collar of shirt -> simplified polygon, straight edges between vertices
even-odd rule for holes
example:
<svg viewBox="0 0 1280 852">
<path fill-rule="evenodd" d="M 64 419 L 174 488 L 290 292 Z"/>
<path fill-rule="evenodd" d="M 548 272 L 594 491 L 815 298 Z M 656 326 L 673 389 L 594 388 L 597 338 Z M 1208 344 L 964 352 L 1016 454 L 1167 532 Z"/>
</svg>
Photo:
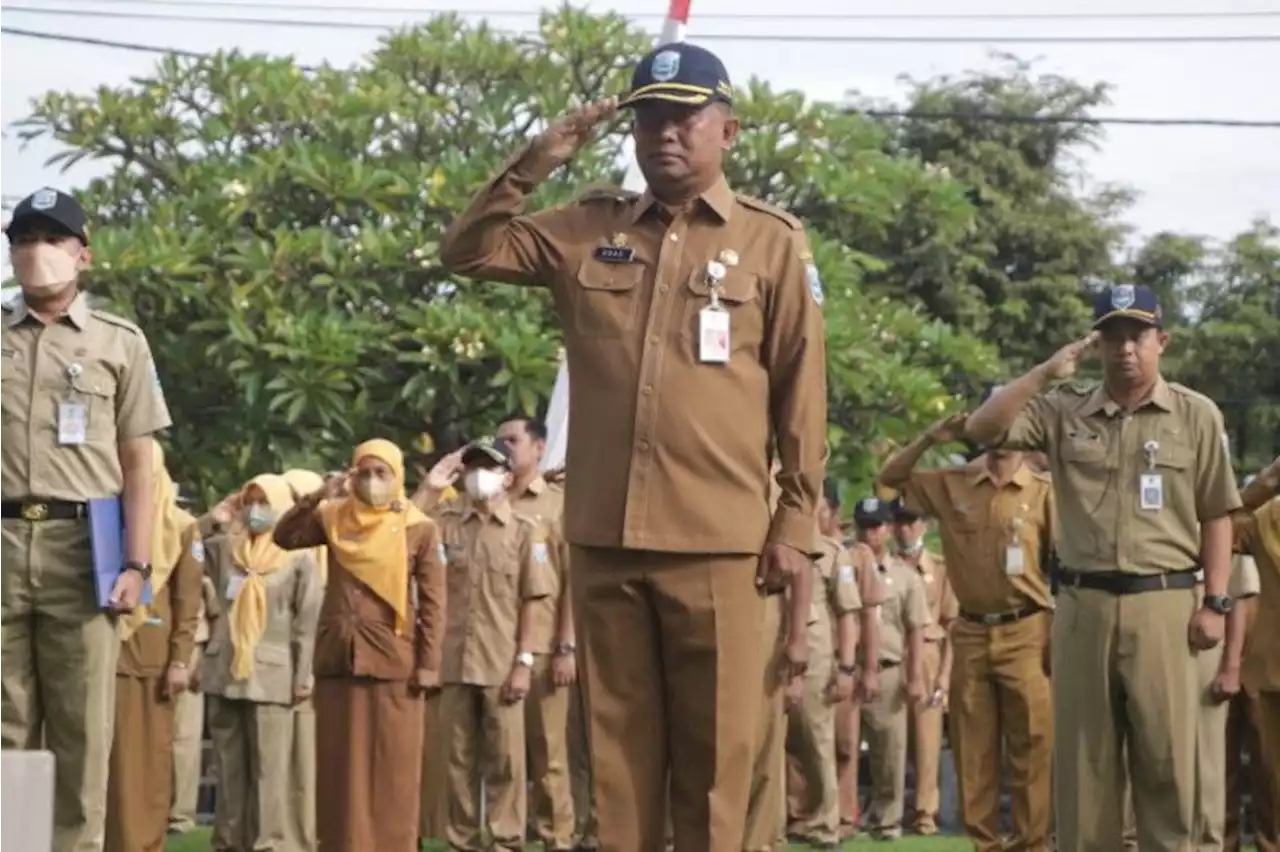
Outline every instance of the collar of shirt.
<svg viewBox="0 0 1280 852">
<path fill-rule="evenodd" d="M 509 524 L 513 517 L 513 510 L 509 501 L 504 500 L 491 510 L 491 513 L 488 519 L 480 513 L 477 507 L 473 504 L 468 505 L 467 512 L 464 520 L 469 520 L 474 517 L 484 521 L 490 519 L 495 520 L 505 526 Z"/>
<path fill-rule="evenodd" d="M 1013 485 L 1019 488 L 1026 488 L 1032 479 L 1032 473 L 1029 467 L 1025 464 L 1020 465 L 1006 485 Z M 996 484 L 989 469 L 984 462 L 973 464 L 974 472 L 970 482 L 975 485 L 985 481 L 990 482 L 995 488 Z"/>
<path fill-rule="evenodd" d="M 87 298 L 83 292 L 79 292 L 63 314 L 59 316 L 57 322 L 66 319 L 78 330 L 84 330 L 89 322 L 90 314 Z M 13 307 L 8 317 L 8 325 L 12 328 L 18 326 L 29 317 L 34 317 L 23 299 L 18 298 L 13 301 Z"/>
<path fill-rule="evenodd" d="M 547 490 L 547 483 L 540 473 L 531 480 L 525 488 L 522 494 L 535 496 L 539 496 Z"/>
<path fill-rule="evenodd" d="M 1089 417 L 1102 410 L 1108 417 L 1114 417 L 1121 411 L 1121 407 L 1108 395 L 1104 385 L 1096 388 L 1080 411 L 1081 416 Z M 1162 377 L 1158 377 L 1150 393 L 1136 408 L 1140 409 L 1149 404 L 1154 405 L 1166 411 L 1173 411 L 1172 395 L 1167 383 Z"/>
<path fill-rule="evenodd" d="M 698 196 L 698 200 L 711 210 L 722 222 L 728 223 L 735 201 L 735 196 L 722 174 L 714 184 Z M 647 188 L 633 209 L 630 223 L 634 224 L 639 221 L 644 214 L 659 203 Z"/>
</svg>

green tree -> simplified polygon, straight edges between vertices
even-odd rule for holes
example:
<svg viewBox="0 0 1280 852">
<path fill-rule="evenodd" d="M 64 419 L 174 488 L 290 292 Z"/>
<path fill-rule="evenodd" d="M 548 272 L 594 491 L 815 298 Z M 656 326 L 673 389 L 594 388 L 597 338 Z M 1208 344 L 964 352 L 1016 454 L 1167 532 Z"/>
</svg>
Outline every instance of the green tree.
<svg viewBox="0 0 1280 852">
<path fill-rule="evenodd" d="M 174 474 L 208 500 L 259 472 L 296 464 L 320 468 L 341 465 L 354 442 L 376 435 L 444 450 L 516 409 L 534 411 L 550 391 L 559 349 L 557 322 L 547 293 L 510 287 L 462 285 L 438 268 L 440 231 L 525 138 L 577 101 L 621 91 L 650 38 L 620 17 L 564 9 L 542 16 L 540 39 L 512 38 L 448 15 L 386 38 L 363 66 L 305 71 L 291 61 L 230 53 L 203 59 L 166 57 L 152 74 L 87 97 L 52 92 L 37 101 L 21 132 L 26 139 L 49 135 L 66 146 L 55 162 L 105 158 L 114 168 L 81 194 L 93 220 L 97 264 L 88 286 L 107 306 L 139 320 L 151 339 L 176 425 L 169 439 Z M 994 349 L 918 309 L 865 290 L 868 278 L 887 275 L 902 240 L 903 197 L 922 234 L 957 246 L 973 223 L 973 208 L 959 182 L 889 149 L 893 129 L 751 82 L 740 105 L 747 128 L 733 158 L 731 179 L 740 189 L 797 210 L 809 219 L 816 257 L 827 285 L 836 477 L 866 483 L 878 441 L 906 437 L 998 371 Z M 596 181 L 620 181 L 626 126 L 622 117 L 598 142 L 537 190 L 534 205 L 562 203 Z"/>
</svg>

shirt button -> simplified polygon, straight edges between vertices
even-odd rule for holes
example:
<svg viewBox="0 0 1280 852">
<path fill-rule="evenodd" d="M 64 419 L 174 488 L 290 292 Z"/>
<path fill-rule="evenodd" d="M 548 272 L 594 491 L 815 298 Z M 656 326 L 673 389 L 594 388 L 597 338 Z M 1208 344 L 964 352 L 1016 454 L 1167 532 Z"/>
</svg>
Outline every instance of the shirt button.
<svg viewBox="0 0 1280 852">
<path fill-rule="evenodd" d="M 638 446 L 638 449 L 642 452 L 648 452 L 650 448 L 650 445 L 648 441 L 641 441 Z"/>
<path fill-rule="evenodd" d="M 679 240 L 679 235 L 676 233 L 672 233 L 670 236 L 671 241 L 674 242 L 678 242 Z"/>
<path fill-rule="evenodd" d="M 654 389 L 652 384 L 647 384 L 642 389 L 642 393 L 646 395 L 652 394 Z"/>
<path fill-rule="evenodd" d="M 650 344 L 657 345 L 660 341 L 659 335 L 653 334 L 655 335 L 650 335 L 648 339 Z"/>
<path fill-rule="evenodd" d="M 664 284 L 660 284 L 657 290 L 661 293 L 666 293 L 668 290 L 668 286 Z"/>
</svg>

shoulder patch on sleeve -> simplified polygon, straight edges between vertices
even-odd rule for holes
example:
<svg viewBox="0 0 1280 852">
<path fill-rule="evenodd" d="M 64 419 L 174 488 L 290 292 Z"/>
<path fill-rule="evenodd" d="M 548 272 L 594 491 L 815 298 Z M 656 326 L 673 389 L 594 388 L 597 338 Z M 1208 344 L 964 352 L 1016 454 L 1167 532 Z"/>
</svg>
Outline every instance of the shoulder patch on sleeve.
<svg viewBox="0 0 1280 852">
<path fill-rule="evenodd" d="M 739 193 L 735 193 L 736 200 L 742 205 L 752 209 L 766 213 L 781 221 L 792 230 L 803 230 L 803 224 L 798 218 L 782 209 L 756 198 Z"/>
<path fill-rule="evenodd" d="M 544 564 L 549 561 L 549 557 L 547 545 L 545 541 L 539 540 L 533 543 L 531 550 L 534 561 L 539 564 Z"/>
<path fill-rule="evenodd" d="M 838 581 L 843 584 L 851 584 L 854 580 L 854 569 L 851 563 L 847 562 L 842 562 L 838 568 Z"/>
<path fill-rule="evenodd" d="M 91 309 L 90 313 L 95 318 L 112 325 L 126 330 L 143 337 L 141 329 L 132 321 L 100 309 Z"/>
<path fill-rule="evenodd" d="M 448 561 L 446 548 L 444 542 L 441 540 L 437 542 L 437 555 L 438 561 L 442 564 L 447 565 Z"/>
<path fill-rule="evenodd" d="M 204 544 L 201 539 L 197 538 L 191 542 L 190 553 L 194 560 L 201 563 L 205 562 L 205 553 Z"/>
<path fill-rule="evenodd" d="M 816 265 L 810 260 L 805 266 L 805 275 L 807 284 L 812 298 L 817 306 L 821 307 L 825 300 L 825 295 L 819 271 Z"/>
</svg>

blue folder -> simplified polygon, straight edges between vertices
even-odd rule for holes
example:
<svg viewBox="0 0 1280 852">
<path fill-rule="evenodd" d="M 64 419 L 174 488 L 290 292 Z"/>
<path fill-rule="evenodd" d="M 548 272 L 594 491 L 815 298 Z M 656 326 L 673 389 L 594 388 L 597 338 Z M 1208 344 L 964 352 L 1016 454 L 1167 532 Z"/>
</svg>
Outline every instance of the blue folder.
<svg viewBox="0 0 1280 852">
<path fill-rule="evenodd" d="M 109 601 L 116 582 L 124 569 L 125 559 L 125 539 L 123 505 L 121 496 L 91 499 L 88 503 L 94 581 L 97 601 L 101 609 L 110 609 Z M 146 605 L 152 602 L 152 587 L 149 578 L 144 584 L 139 604 Z"/>
</svg>

